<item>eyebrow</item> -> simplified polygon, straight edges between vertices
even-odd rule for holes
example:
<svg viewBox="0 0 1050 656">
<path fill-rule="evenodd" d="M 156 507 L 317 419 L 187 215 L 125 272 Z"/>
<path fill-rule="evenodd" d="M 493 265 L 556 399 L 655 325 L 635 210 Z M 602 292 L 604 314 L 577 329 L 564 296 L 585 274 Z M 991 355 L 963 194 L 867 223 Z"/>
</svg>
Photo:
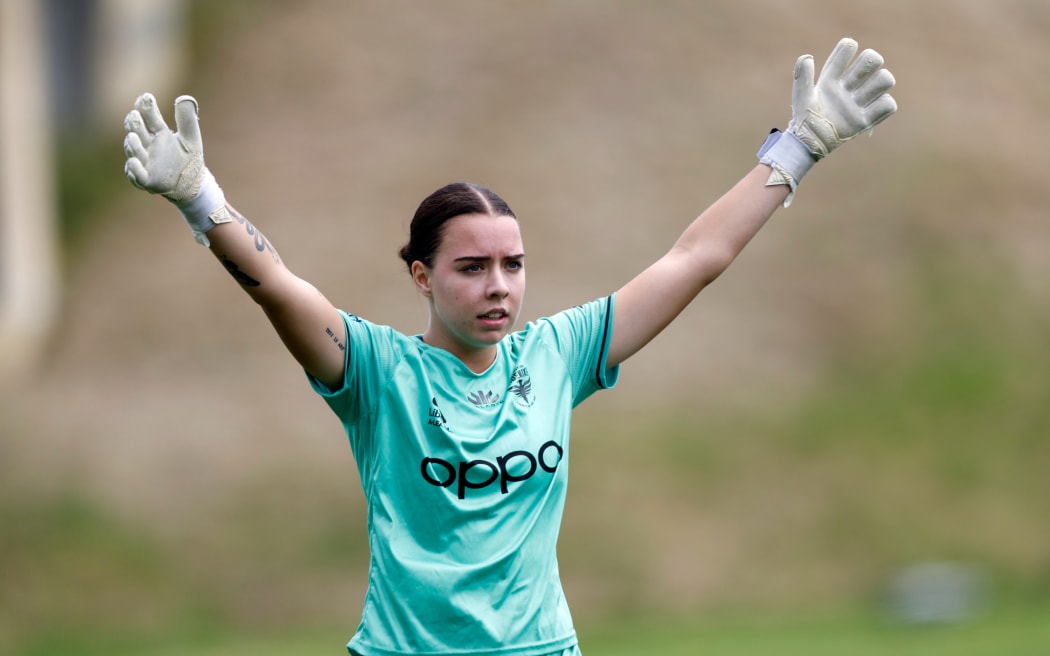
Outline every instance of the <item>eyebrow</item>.
<svg viewBox="0 0 1050 656">
<path fill-rule="evenodd" d="M 485 262 L 490 261 L 494 258 L 487 256 L 463 256 L 454 259 L 454 262 Z M 512 260 L 519 260 L 524 259 L 525 255 L 524 253 L 517 254 L 508 256 L 501 259 Z"/>
</svg>

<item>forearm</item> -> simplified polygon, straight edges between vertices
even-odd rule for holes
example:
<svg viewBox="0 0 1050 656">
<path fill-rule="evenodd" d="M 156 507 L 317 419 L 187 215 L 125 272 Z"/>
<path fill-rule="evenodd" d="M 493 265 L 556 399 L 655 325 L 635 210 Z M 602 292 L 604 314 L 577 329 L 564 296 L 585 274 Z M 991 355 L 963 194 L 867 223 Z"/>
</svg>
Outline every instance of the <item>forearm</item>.
<svg viewBox="0 0 1050 656">
<path fill-rule="evenodd" d="M 290 274 L 275 249 L 263 233 L 234 208 L 227 204 L 227 208 L 232 218 L 230 222 L 220 224 L 208 231 L 209 249 L 232 277 L 252 299 L 264 306 L 271 299 Z"/>
<path fill-rule="evenodd" d="M 680 280 L 694 295 L 722 273 L 766 223 L 773 214 L 783 203 L 789 191 L 786 185 L 765 186 L 770 170 L 766 165 L 758 165 L 695 219 L 683 232 L 667 256 L 680 260 L 685 279 Z"/>
</svg>

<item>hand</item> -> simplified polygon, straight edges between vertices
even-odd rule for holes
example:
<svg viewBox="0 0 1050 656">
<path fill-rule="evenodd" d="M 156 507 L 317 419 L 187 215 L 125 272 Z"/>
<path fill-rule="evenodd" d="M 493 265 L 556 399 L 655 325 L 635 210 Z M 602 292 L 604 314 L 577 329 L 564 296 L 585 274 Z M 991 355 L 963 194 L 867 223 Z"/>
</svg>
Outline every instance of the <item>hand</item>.
<svg viewBox="0 0 1050 656">
<path fill-rule="evenodd" d="M 884 59 L 877 51 L 866 49 L 853 59 L 859 45 L 852 38 L 842 38 L 833 50 L 814 85 L 814 63 L 812 55 L 804 55 L 797 60 L 794 71 L 794 83 L 792 93 L 792 116 L 786 131 L 797 136 L 818 161 L 841 144 L 871 129 L 897 111 L 896 101 L 887 92 L 896 84 L 893 75 L 883 67 Z"/>
<path fill-rule="evenodd" d="M 216 225 L 230 220 L 222 190 L 204 164 L 202 140 L 199 127 L 197 102 L 193 97 L 184 95 L 175 100 L 175 119 L 177 132 L 172 132 L 164 121 L 152 94 L 145 93 L 135 101 L 133 110 L 125 118 L 124 126 L 127 133 L 124 142 L 124 150 L 126 155 L 125 174 L 136 187 L 155 194 L 160 194 L 175 204 L 189 225 L 197 241 L 208 247 L 209 241 L 205 233 Z"/>
<path fill-rule="evenodd" d="M 172 132 L 165 123 L 152 94 L 145 93 L 135 101 L 134 108 L 126 117 L 124 126 L 127 133 L 124 143 L 124 149 L 128 159 L 125 165 L 125 173 L 133 185 L 151 193 L 158 193 L 177 203 L 192 199 L 198 192 L 202 183 L 204 167 L 202 143 L 197 116 L 197 102 L 192 96 L 180 96 L 175 103 L 175 119 L 178 132 Z"/>
</svg>

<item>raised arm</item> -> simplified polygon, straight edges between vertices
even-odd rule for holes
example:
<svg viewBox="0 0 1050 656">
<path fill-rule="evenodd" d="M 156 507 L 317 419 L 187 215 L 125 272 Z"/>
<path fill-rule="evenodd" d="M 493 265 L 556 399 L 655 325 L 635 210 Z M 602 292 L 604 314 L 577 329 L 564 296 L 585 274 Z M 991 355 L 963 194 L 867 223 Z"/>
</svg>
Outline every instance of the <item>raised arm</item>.
<svg viewBox="0 0 1050 656">
<path fill-rule="evenodd" d="M 176 133 L 168 129 L 152 95 L 144 94 L 137 99 L 125 122 L 126 175 L 136 187 L 165 197 L 177 207 L 199 243 L 207 247 L 245 292 L 260 305 L 289 351 L 307 372 L 332 389 L 338 387 L 342 381 L 345 353 L 345 331 L 340 313 L 314 286 L 296 276 L 286 267 L 275 249 L 258 229 L 226 202 L 223 192 L 204 164 L 202 143 L 197 116 L 197 102 L 190 96 L 180 96 L 175 103 Z"/>
<path fill-rule="evenodd" d="M 656 336 L 710 283 L 724 271 L 779 207 L 789 205 L 801 180 L 811 166 L 841 144 L 873 128 L 896 111 L 896 102 L 888 93 L 895 83 L 880 54 L 868 48 L 857 56 L 858 43 L 846 37 L 837 44 L 825 64 L 816 82 L 812 55 L 801 56 L 795 63 L 792 97 L 792 117 L 785 132 L 773 131 L 758 153 L 759 164 L 688 226 L 669 252 L 617 291 L 613 333 L 608 360 L 610 367 L 623 362 Z"/>
</svg>

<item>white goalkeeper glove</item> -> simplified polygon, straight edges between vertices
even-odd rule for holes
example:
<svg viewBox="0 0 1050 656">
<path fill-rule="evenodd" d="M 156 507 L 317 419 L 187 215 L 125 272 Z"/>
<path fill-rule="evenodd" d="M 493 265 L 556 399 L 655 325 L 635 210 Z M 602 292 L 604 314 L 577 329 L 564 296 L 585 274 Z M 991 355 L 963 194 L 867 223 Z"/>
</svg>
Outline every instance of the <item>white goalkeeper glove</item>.
<svg viewBox="0 0 1050 656">
<path fill-rule="evenodd" d="M 195 239 L 204 246 L 211 246 L 205 233 L 217 225 L 231 220 L 222 191 L 214 177 L 204 165 L 202 140 L 199 127 L 197 102 L 193 97 L 184 95 L 175 100 L 175 119 L 177 132 L 172 132 L 165 122 L 152 95 L 147 93 L 139 96 L 124 123 L 125 131 L 124 150 L 127 157 L 125 172 L 132 184 L 151 193 L 163 195 L 176 206 L 190 227 Z"/>
<path fill-rule="evenodd" d="M 774 130 L 758 152 L 759 161 L 773 169 L 766 186 L 787 184 L 791 190 L 783 206 L 790 206 L 798 185 L 810 167 L 843 143 L 873 128 L 897 110 L 896 102 L 888 92 L 896 84 L 893 75 L 883 67 L 884 59 L 878 52 L 867 48 L 854 59 L 859 44 L 852 39 L 843 37 L 832 51 L 814 84 L 814 63 L 812 55 L 804 55 L 796 60 L 792 93 L 792 116 L 785 133 Z"/>
</svg>

